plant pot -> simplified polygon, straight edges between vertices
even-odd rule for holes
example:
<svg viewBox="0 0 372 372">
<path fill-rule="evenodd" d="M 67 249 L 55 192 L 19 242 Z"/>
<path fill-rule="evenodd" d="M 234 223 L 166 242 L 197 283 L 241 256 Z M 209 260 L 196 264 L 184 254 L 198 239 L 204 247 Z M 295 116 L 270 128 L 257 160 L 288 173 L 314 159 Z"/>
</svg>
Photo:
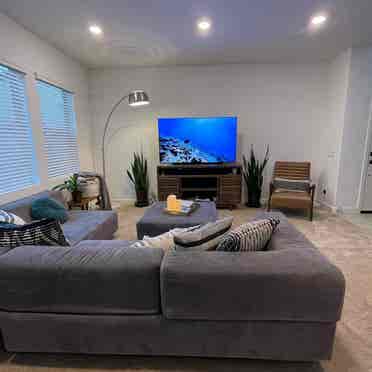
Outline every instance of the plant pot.
<svg viewBox="0 0 372 372">
<path fill-rule="evenodd" d="M 80 203 L 82 199 L 82 194 L 81 192 L 77 190 L 72 192 L 72 196 L 73 202 L 78 203 Z"/>
<path fill-rule="evenodd" d="M 149 205 L 148 196 L 148 192 L 146 191 L 142 191 L 136 190 L 136 199 L 135 206 L 138 207 L 145 207 Z"/>
<path fill-rule="evenodd" d="M 249 207 L 255 208 L 259 208 L 261 207 L 261 203 L 260 201 L 261 199 L 261 195 L 262 191 L 260 190 L 257 190 L 253 191 L 248 191 L 248 200 L 246 204 Z"/>
</svg>

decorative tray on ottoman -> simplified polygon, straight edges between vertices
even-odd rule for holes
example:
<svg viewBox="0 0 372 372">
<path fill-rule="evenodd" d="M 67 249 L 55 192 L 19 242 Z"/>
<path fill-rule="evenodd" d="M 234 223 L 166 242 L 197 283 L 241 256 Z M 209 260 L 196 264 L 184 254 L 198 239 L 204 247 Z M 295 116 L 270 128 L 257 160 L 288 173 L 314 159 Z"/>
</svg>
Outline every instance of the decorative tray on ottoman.
<svg viewBox="0 0 372 372">
<path fill-rule="evenodd" d="M 200 204 L 195 202 L 192 202 L 184 204 L 185 201 L 182 201 L 181 211 L 180 209 L 179 211 L 173 210 L 169 210 L 165 207 L 163 211 L 168 214 L 170 215 L 181 216 L 187 216 L 191 214 L 195 211 L 200 207 Z"/>
</svg>

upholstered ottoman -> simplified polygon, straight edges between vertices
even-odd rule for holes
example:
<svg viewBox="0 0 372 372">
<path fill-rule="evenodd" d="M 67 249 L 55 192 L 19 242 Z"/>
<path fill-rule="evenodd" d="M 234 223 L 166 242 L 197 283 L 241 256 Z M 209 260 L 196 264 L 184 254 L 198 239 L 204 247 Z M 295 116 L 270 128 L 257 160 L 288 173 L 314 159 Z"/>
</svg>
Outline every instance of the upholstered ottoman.
<svg viewBox="0 0 372 372">
<path fill-rule="evenodd" d="M 147 209 L 144 215 L 137 223 L 137 235 L 138 239 L 142 239 L 145 235 L 150 236 L 156 236 L 169 231 L 174 228 L 190 227 L 205 224 L 209 222 L 213 222 L 217 220 L 217 212 L 215 203 L 210 201 L 202 201 L 199 208 L 189 215 L 187 216 L 180 216 L 170 215 L 164 212 L 165 202 L 157 202 Z"/>
</svg>

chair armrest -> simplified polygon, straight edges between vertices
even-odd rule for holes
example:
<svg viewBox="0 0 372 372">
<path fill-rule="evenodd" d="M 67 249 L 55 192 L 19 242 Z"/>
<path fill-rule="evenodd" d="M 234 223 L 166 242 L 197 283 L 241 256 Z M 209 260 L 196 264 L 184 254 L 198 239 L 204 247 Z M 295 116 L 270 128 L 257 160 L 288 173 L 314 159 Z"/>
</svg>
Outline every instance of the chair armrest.
<svg viewBox="0 0 372 372">
<path fill-rule="evenodd" d="M 269 192 L 270 198 L 271 196 L 275 190 L 275 186 L 273 181 L 274 180 L 270 181 L 270 185 Z"/>
<path fill-rule="evenodd" d="M 313 182 L 310 186 L 310 192 L 312 200 L 314 200 L 314 198 L 316 186 Z"/>
</svg>

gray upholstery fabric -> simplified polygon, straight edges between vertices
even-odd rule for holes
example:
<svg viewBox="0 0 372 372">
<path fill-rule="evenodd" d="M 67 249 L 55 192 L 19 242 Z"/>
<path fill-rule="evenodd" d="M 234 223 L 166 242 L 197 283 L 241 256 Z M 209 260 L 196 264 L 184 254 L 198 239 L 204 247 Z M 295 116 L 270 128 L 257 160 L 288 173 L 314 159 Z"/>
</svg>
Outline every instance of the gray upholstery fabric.
<svg viewBox="0 0 372 372">
<path fill-rule="evenodd" d="M 31 203 L 35 200 L 42 198 L 51 197 L 61 202 L 62 194 L 58 191 L 44 191 L 34 195 L 16 200 L 16 201 L 1 205 L 0 208 L 1 209 L 11 212 L 17 215 L 23 219 L 27 222 L 32 222 L 31 213 Z"/>
<path fill-rule="evenodd" d="M 0 256 L 0 310 L 15 311 L 62 313 L 111 314 L 157 314 L 160 309 L 159 270 L 163 254 L 162 249 L 132 248 L 127 247 L 132 242 L 114 241 L 85 241 L 72 248 L 44 246 L 28 246 L 18 247 Z"/>
<path fill-rule="evenodd" d="M 335 328 L 335 323 L 299 322 L 252 322 L 196 321 L 168 320 L 160 315 L 148 316 L 111 316 L 52 314 L 10 313 L 0 312 L 0 325 L 4 339 L 5 348 L 10 351 L 27 352 L 74 353 L 142 355 L 196 356 L 205 357 L 234 357 L 298 361 L 330 359 Z"/>
<path fill-rule="evenodd" d="M 113 211 L 69 211 L 68 213 L 69 217 L 67 222 L 62 225 L 62 228 L 66 237 L 72 246 L 83 240 L 111 240 L 118 227 L 117 213 Z M 33 201 L 41 198 L 50 197 L 62 203 L 65 203 L 63 195 L 60 191 L 43 191 L 43 192 L 0 206 L 0 208 L 13 213 L 21 217 L 27 222 L 31 222 L 31 204 Z M 5 252 L 7 250 L 1 250 L 0 254 Z"/>
<path fill-rule="evenodd" d="M 0 327 L 5 347 L 8 351 L 110 354 L 195 356 L 210 357 L 238 357 L 297 361 L 330 359 L 332 351 L 336 322 L 340 316 L 344 293 L 344 279 L 342 273 L 319 253 L 317 249 L 280 214 L 273 213 L 256 216 L 280 216 L 281 222 L 271 241 L 267 252 L 172 252 L 163 257 L 163 250 L 154 248 L 130 248 L 131 241 L 84 241 L 71 248 L 33 246 L 16 248 L 0 256 Z M 106 235 L 105 223 L 98 223 L 97 234 Z M 82 232 L 73 231 L 71 235 L 80 238 Z M 88 212 L 77 212 L 75 225 L 79 225 L 79 214 Z"/>
<path fill-rule="evenodd" d="M 301 321 L 320 322 L 336 322 L 340 317 L 344 297 L 345 283 L 342 273 L 321 254 L 305 237 L 290 225 L 284 217 L 270 243 L 271 251 L 259 252 L 195 252 L 191 254 L 176 251 L 168 252 L 163 259 L 161 271 L 161 290 L 163 313 L 169 319 L 231 320 Z"/>
<path fill-rule="evenodd" d="M 152 236 L 156 236 L 178 227 L 183 228 L 206 224 L 208 222 L 212 222 L 216 221 L 218 216 L 215 204 L 214 202 L 200 202 L 200 206 L 198 209 L 188 216 L 177 216 L 166 214 L 163 210 L 165 206 L 165 202 L 157 202 L 147 209 L 144 215 L 137 223 L 137 235 L 138 239 L 142 239 L 144 235 Z"/>
<path fill-rule="evenodd" d="M 113 211 L 70 211 L 68 221 L 62 225 L 62 228 L 71 245 L 73 245 L 83 240 L 110 240 L 117 229 L 118 225 L 117 213 Z"/>
</svg>

